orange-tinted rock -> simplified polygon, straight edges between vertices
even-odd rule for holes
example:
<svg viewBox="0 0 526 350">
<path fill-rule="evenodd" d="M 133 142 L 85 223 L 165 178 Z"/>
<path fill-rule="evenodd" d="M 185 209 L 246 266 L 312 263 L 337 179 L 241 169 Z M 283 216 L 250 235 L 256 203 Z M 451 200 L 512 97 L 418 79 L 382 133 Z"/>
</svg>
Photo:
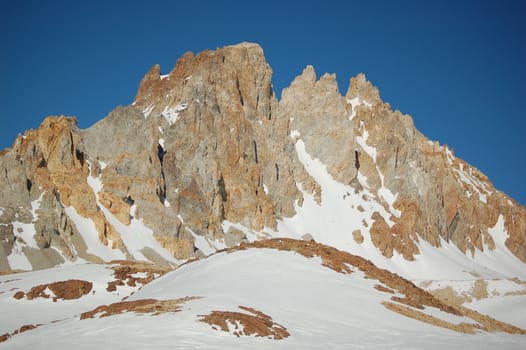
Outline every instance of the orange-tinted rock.
<svg viewBox="0 0 526 350">
<path fill-rule="evenodd" d="M 25 251 L 33 268 L 50 267 L 78 257 L 89 261 L 102 262 L 90 250 L 74 221 L 65 211 L 70 206 L 82 217 L 91 220 L 95 227 L 94 238 L 128 258 L 134 258 L 117 230 L 106 215 L 112 215 L 125 226 L 137 219 L 150 229 L 161 247 L 179 260 L 203 256 L 195 242 L 218 241 L 231 247 L 245 240 L 247 235 L 235 231 L 223 232 L 225 220 L 255 231 L 277 228 L 278 220 L 295 215 L 295 206 L 303 206 L 303 190 L 322 205 L 322 187 L 307 173 L 296 152 L 297 141 L 302 141 L 308 154 L 325 165 L 333 179 L 357 189 L 366 189 L 389 215 L 384 217 L 377 212 L 371 223 L 363 222 L 360 235 L 350 232 L 349 237 L 359 244 L 369 233 L 372 241 L 386 257 L 397 252 L 410 261 L 418 253 L 417 242 L 422 239 L 437 247 L 444 241 L 453 243 L 466 253 L 496 248 L 489 231 L 502 215 L 508 236 L 506 246 L 520 259 L 526 263 L 526 209 L 495 189 L 485 175 L 456 157 L 449 148 L 430 141 L 416 130 L 411 117 L 394 110 L 381 100 L 378 89 L 361 74 L 351 78 L 346 96 L 341 95 L 334 75 L 325 74 L 318 78 L 310 65 L 285 89 L 279 103 L 272 89 L 272 73 L 261 48 L 257 44 L 243 43 L 197 54 L 186 53 L 168 74 L 161 76 L 160 66 L 154 66 L 142 80 L 132 106 L 118 108 L 88 129 L 80 130 L 74 117 L 47 117 L 38 128 L 18 137 L 12 147 L 0 153 L 0 202 L 4 209 L 0 215 L 3 255 L 10 254 L 16 242 L 27 245 L 11 223 L 17 221 L 34 225 L 36 248 Z M 144 256 L 169 265 L 162 257 L 144 252 Z M 11 269 L 4 255 L 0 260 L 0 269 Z M 96 194 L 91 185 L 98 180 L 102 186 Z M 388 191 L 394 196 L 391 203 L 381 195 Z M 31 209 L 38 199 L 41 205 L 34 215 Z M 102 205 L 110 214 L 103 214 Z"/>
</svg>

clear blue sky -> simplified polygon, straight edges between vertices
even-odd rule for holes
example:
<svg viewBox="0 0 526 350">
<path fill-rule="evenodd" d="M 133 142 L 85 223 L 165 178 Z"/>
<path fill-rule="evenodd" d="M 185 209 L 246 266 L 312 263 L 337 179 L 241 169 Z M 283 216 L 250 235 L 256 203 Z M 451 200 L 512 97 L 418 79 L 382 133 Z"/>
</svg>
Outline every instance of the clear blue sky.
<svg viewBox="0 0 526 350">
<path fill-rule="evenodd" d="M 0 102 L 1 107 L 0 149 L 10 146 L 19 132 L 38 127 L 45 115 L 76 115 L 82 128 L 90 126 L 117 106 L 131 103 L 141 78 L 153 64 L 160 63 L 163 74 L 171 70 L 176 60 L 186 51 L 197 52 L 243 41 L 260 43 L 274 71 L 273 84 L 278 95 L 307 64 L 312 64 L 320 76 L 323 72 L 336 73 L 342 93 L 346 92 L 350 77 L 362 71 L 380 90 L 382 97 L 396 109 L 413 116 L 417 128 L 430 138 L 450 145 L 456 154 L 486 173 L 496 186 L 526 205 L 526 114 L 526 1 L 297 1 L 99 1 L 19 1 L 1 1 L 0 8 Z"/>
</svg>

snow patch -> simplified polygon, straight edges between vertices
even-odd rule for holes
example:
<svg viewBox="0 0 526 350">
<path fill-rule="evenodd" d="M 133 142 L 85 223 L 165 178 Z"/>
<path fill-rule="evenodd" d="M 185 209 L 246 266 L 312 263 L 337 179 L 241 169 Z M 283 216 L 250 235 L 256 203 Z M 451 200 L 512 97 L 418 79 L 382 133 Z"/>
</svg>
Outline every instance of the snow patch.
<svg viewBox="0 0 526 350">
<path fill-rule="evenodd" d="M 24 253 L 21 245 L 15 243 L 15 244 L 11 253 L 7 258 L 9 266 L 12 270 L 26 270 L 24 271 L 32 270 L 32 266 L 30 262 Z"/>
<path fill-rule="evenodd" d="M 243 232 L 247 240 L 247 241 L 252 242 L 263 239 L 267 238 L 271 235 L 264 233 L 266 232 L 256 232 L 243 225 L 238 223 L 234 223 L 227 220 L 222 221 L 222 226 L 223 232 L 227 232 L 232 228 L 236 229 L 239 231 Z M 272 232 L 272 236 L 274 236 L 279 235 L 275 232 Z"/>
<path fill-rule="evenodd" d="M 93 221 L 80 215 L 74 207 L 70 206 L 65 208 L 65 211 L 68 216 L 73 222 L 79 233 L 83 239 L 87 247 L 86 252 L 99 257 L 107 262 L 117 259 L 126 259 L 126 256 L 120 251 L 105 245 L 99 240 L 96 227 Z"/>
<path fill-rule="evenodd" d="M 371 218 L 374 212 L 378 212 L 390 227 L 394 224 L 390 218 L 391 214 L 386 211 L 384 207 L 372 199 L 374 195 L 366 188 L 357 193 L 353 187 L 338 182 L 328 173 L 326 166 L 317 159 L 313 159 L 305 150 L 305 143 L 300 139 L 296 143 L 296 149 L 299 159 L 303 164 L 306 170 L 321 187 L 321 204 L 317 203 L 313 195 L 305 191 L 299 186 L 303 194 L 303 203 L 301 207 L 296 203 L 295 207 L 296 215 L 290 218 L 285 218 L 278 222 L 278 234 L 294 238 L 299 238 L 308 232 L 315 240 L 361 256 L 365 256 L 374 261 L 386 259 L 374 245 L 370 239 L 369 230 L 373 222 Z M 360 244 L 354 242 L 352 232 L 359 229 L 365 240 Z M 360 181 L 366 182 L 366 178 L 359 173 L 358 177 Z"/>
<path fill-rule="evenodd" d="M 369 108 L 373 107 L 372 103 L 366 100 L 362 100 L 359 96 L 357 96 L 351 99 L 347 99 L 347 103 L 351 105 L 352 107 L 352 111 L 351 115 L 347 118 L 352 121 L 355 117 L 357 113 L 357 107 L 361 105 L 363 105 Z"/>
<path fill-rule="evenodd" d="M 447 162 L 448 160 L 449 165 L 453 165 L 454 163 L 454 156 L 451 150 L 447 147 L 445 147 Z"/>
<path fill-rule="evenodd" d="M 459 165 L 459 169 L 453 167 L 453 169 L 458 176 L 458 179 L 462 182 L 466 184 L 474 190 L 478 194 L 480 202 L 487 203 L 487 199 L 488 195 L 491 195 L 491 191 L 489 191 L 485 183 L 476 178 L 473 174 L 473 168 L 469 167 L 465 171 L 464 164 L 460 163 Z"/>
<path fill-rule="evenodd" d="M 153 110 L 155 106 L 153 105 L 155 104 L 151 104 L 148 106 L 142 111 L 145 118 L 148 118 Z"/>
<path fill-rule="evenodd" d="M 36 231 L 34 223 L 38 220 L 38 216 L 37 212 L 39 209 L 45 192 L 42 192 L 38 199 L 31 201 L 31 207 L 32 221 L 29 223 L 24 223 L 19 221 L 15 221 L 11 223 L 13 227 L 13 232 L 16 238 L 14 242 L 11 254 L 7 258 L 9 265 L 11 269 L 30 270 L 32 269 L 32 265 L 25 255 L 24 250 L 25 247 L 36 249 L 40 249 L 35 239 Z"/>
<path fill-rule="evenodd" d="M 144 224 L 142 219 L 137 219 L 134 214 L 136 209 L 136 205 L 133 205 L 130 209 L 130 213 L 133 217 L 129 225 L 125 225 L 118 220 L 110 211 L 99 203 L 98 203 L 106 218 L 110 223 L 120 234 L 121 238 L 129 253 L 137 260 L 143 260 L 148 261 L 149 259 L 143 255 L 142 250 L 146 248 L 151 248 L 168 262 L 179 263 L 168 251 L 167 252 L 153 236 L 153 231 Z"/>
<path fill-rule="evenodd" d="M 495 244 L 495 250 L 490 250 L 485 242 L 484 252 L 476 251 L 472 260 L 487 268 L 495 271 L 501 274 L 499 277 L 518 277 L 526 281 L 526 265 L 510 252 L 505 243 L 509 236 L 509 235 L 505 227 L 505 218 L 501 213 L 494 227 L 488 229 L 488 233 L 492 238 Z"/>
<path fill-rule="evenodd" d="M 88 184 L 92 189 L 96 197 L 97 204 L 110 224 L 112 225 L 119 234 L 130 255 L 135 259 L 148 261 L 150 260 L 143 255 L 142 250 L 146 248 L 152 249 L 168 262 L 178 263 L 178 260 L 173 257 L 167 250 L 163 248 L 153 235 L 153 231 L 145 225 L 141 219 L 137 219 L 135 215 L 136 205 L 130 206 L 130 215 L 132 218 L 129 225 L 126 225 L 121 222 L 99 201 L 98 193 L 102 190 L 103 186 L 100 177 L 93 177 L 91 174 L 91 167 L 87 180 Z M 122 252 L 114 250 L 121 254 Z"/>
<path fill-rule="evenodd" d="M 368 145 L 367 142 L 368 136 L 368 132 L 362 120 L 360 123 L 360 129 L 362 129 L 362 135 L 358 136 L 356 136 L 356 140 L 357 142 L 361 147 L 373 160 L 376 164 L 377 151 L 376 148 Z"/>
<path fill-rule="evenodd" d="M 470 324 L 474 322 L 471 318 L 464 316 L 459 316 L 449 313 L 442 311 L 439 309 L 432 307 L 426 307 L 421 311 L 426 314 L 437 318 L 453 324 L 458 324 L 465 323 Z"/>
<path fill-rule="evenodd" d="M 525 329 L 526 329 L 526 318 L 524 314 L 524 306 L 526 305 L 526 301 L 523 295 L 508 296 L 501 296 L 491 297 L 486 299 L 474 300 L 465 306 L 485 314 L 488 314 L 497 319 Z"/>
<path fill-rule="evenodd" d="M 210 255 L 221 249 L 225 249 L 226 245 L 218 241 L 213 241 L 202 235 L 196 233 L 192 230 L 186 226 L 186 230 L 191 233 L 195 240 L 194 243 L 195 247 L 199 249 L 206 256 Z"/>
<path fill-rule="evenodd" d="M 179 104 L 174 107 L 165 107 L 163 111 L 161 112 L 161 116 L 165 118 L 168 122 L 170 126 L 173 124 L 177 121 L 179 117 L 179 113 L 187 108 L 187 104 L 185 103 L 183 104 Z"/>
<path fill-rule="evenodd" d="M 360 99 L 358 96 L 352 99 L 348 99 L 346 103 L 351 104 L 352 110 L 352 112 L 348 119 L 351 120 L 356 116 L 356 110 L 357 106 L 361 104 Z"/>
<path fill-rule="evenodd" d="M 99 160 L 99 165 L 101 170 L 103 170 L 107 167 L 109 163 L 107 162 L 106 162 Z"/>
<path fill-rule="evenodd" d="M 90 187 L 91 187 L 93 191 L 96 196 L 98 202 L 98 193 L 102 191 L 103 186 L 102 181 L 100 177 L 93 177 L 91 174 L 91 166 L 89 163 L 89 174 L 87 178 L 87 182 Z"/>
<path fill-rule="evenodd" d="M 34 237 L 36 234 L 34 223 L 38 220 L 38 216 L 37 211 L 40 207 L 41 203 L 44 193 L 41 193 L 38 199 L 31 202 L 31 208 L 32 219 L 31 223 L 23 223 L 18 221 L 12 222 L 14 232 L 18 233 L 18 237 L 22 238 L 26 245 L 32 248 L 39 249 L 39 248 Z"/>
<path fill-rule="evenodd" d="M 383 186 L 378 189 L 378 194 L 389 206 L 390 212 L 397 217 L 400 218 L 401 214 L 401 211 L 393 207 L 396 200 L 397 196 L 397 193 L 396 195 L 392 193 L 389 189 L 384 186 L 383 181 L 383 176 L 382 178 L 382 185 Z"/>
<path fill-rule="evenodd" d="M 39 198 L 31 202 L 31 208 L 32 206 L 31 212 L 34 219 L 33 220 L 34 223 L 37 219 L 38 221 L 38 216 L 37 212 L 39 209 L 45 192 L 44 192 L 40 194 Z"/>
<path fill-rule="evenodd" d="M 148 277 L 148 273 L 146 272 L 137 272 L 133 274 L 130 275 L 134 278 L 139 279 L 146 278 Z"/>
</svg>

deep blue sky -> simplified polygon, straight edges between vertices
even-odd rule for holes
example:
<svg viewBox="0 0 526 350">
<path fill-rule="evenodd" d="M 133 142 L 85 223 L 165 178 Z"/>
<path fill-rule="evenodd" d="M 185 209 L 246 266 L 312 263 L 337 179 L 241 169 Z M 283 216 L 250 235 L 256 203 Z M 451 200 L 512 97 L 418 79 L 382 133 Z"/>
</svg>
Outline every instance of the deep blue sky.
<svg viewBox="0 0 526 350">
<path fill-rule="evenodd" d="M 526 115 L 526 1 L 300 1 L 130 1 L 1 1 L 0 8 L 0 100 L 1 107 L 0 149 L 10 146 L 19 132 L 38 127 L 45 115 L 76 115 L 82 128 L 90 126 L 117 106 L 131 103 L 141 78 L 153 64 L 158 63 L 166 74 L 185 51 L 197 52 L 243 41 L 260 43 L 274 71 L 273 84 L 278 95 L 307 64 L 313 64 L 319 76 L 325 72 L 336 73 L 342 93 L 346 92 L 350 77 L 362 71 L 380 90 L 382 97 L 396 109 L 413 116 L 417 128 L 430 138 L 450 145 L 456 154 L 487 174 L 496 186 L 526 205 Z"/>
</svg>

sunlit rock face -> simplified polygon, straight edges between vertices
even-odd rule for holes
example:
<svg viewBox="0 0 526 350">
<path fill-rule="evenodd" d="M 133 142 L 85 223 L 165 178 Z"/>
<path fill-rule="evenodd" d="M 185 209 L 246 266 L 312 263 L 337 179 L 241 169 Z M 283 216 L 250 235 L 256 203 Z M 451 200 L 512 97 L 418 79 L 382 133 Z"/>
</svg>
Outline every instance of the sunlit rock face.
<svg viewBox="0 0 526 350">
<path fill-rule="evenodd" d="M 310 65 L 283 91 L 281 102 L 276 99 L 272 86 L 272 71 L 265 59 L 262 48 L 256 44 L 243 43 L 196 54 L 186 53 L 168 74 L 162 76 L 158 65 L 153 66 L 141 81 L 135 100 L 130 106 L 119 107 L 88 129 L 80 130 L 74 117 L 47 117 L 39 128 L 17 138 L 12 147 L 0 153 L 0 270 L 39 269 L 71 261 L 108 261 L 114 259 L 148 260 L 167 266 L 248 240 L 283 234 L 280 223 L 295 217 L 310 196 L 319 208 L 329 204 L 327 193 L 336 193 L 351 205 L 339 207 L 340 217 L 361 215 L 362 219 L 347 231 L 349 242 L 359 245 L 370 240 L 387 259 L 397 254 L 410 261 L 420 253 L 419 242 L 423 240 L 437 247 L 449 241 L 469 255 L 495 249 L 498 244 L 492 230 L 500 230 L 506 248 L 526 263 L 526 209 L 496 189 L 485 175 L 454 155 L 451 149 L 429 140 L 416 130 L 411 117 L 394 110 L 381 100 L 379 92 L 361 73 L 352 78 L 346 95 L 339 91 L 335 76 L 326 74 L 318 78 Z M 322 170 L 343 187 L 326 188 L 302 157 L 306 154 L 323 165 Z M 310 237 L 309 227 L 305 226 L 294 233 Z"/>
</svg>

